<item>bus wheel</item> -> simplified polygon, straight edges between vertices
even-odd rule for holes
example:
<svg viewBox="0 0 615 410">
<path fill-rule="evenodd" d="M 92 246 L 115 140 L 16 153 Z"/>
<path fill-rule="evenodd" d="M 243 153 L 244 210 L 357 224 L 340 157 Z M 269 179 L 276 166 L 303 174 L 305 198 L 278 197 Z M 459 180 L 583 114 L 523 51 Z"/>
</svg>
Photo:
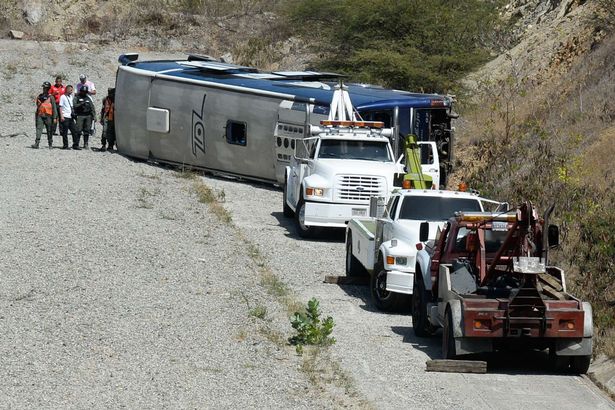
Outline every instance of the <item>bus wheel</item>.
<svg viewBox="0 0 615 410">
<path fill-rule="evenodd" d="M 581 356 L 570 356 L 570 371 L 575 374 L 586 374 L 589 368 L 591 360 L 591 355 L 585 355 Z"/>
</svg>

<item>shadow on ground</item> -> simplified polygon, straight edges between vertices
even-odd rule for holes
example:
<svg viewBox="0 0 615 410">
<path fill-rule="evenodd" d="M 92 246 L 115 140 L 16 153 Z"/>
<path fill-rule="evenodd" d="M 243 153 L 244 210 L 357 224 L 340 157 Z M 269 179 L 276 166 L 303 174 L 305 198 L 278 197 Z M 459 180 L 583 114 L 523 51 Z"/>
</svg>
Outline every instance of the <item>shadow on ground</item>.
<svg viewBox="0 0 615 410">
<path fill-rule="evenodd" d="M 342 243 L 345 241 L 345 228 L 324 228 L 318 229 L 313 237 L 309 238 L 301 238 L 298 233 L 294 218 L 295 217 L 285 217 L 282 211 L 278 211 L 270 213 L 278 221 L 279 225 L 287 230 L 286 237 L 302 241 L 319 242 Z"/>
<path fill-rule="evenodd" d="M 483 361 L 487 362 L 487 374 L 493 374 L 518 375 L 553 375 L 570 376 L 569 372 L 555 370 L 554 365 L 547 351 L 531 350 L 513 350 L 509 349 L 496 352 L 458 356 L 458 360 L 470 360 Z M 394 326 L 391 328 L 394 333 L 403 337 L 403 343 L 408 343 L 415 349 L 422 351 L 433 360 L 442 359 L 442 351 L 441 346 L 442 340 L 441 331 L 439 331 L 431 337 L 419 337 L 415 336 L 411 325 L 409 326 Z"/>
</svg>

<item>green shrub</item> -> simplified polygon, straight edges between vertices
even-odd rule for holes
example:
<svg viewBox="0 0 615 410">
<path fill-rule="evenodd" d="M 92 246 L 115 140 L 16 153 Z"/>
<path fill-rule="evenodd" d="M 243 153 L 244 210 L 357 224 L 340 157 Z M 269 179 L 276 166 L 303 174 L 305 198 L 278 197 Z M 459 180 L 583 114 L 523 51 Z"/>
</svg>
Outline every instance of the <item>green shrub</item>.
<svg viewBox="0 0 615 410">
<path fill-rule="evenodd" d="M 289 343 L 296 346 L 297 353 L 301 354 L 304 345 L 312 345 L 327 346 L 335 343 L 335 339 L 330 336 L 333 330 L 334 324 L 333 318 L 329 316 L 321 322 L 321 313 L 319 309 L 319 302 L 316 298 L 312 298 L 308 303 L 305 312 L 296 312 L 290 319 L 292 328 L 296 330 L 297 334 L 289 338 Z"/>
<path fill-rule="evenodd" d="M 497 22 L 497 1 L 465 0 L 453 2 L 442 0 L 433 1 L 343 0 L 335 2 L 324 0 L 295 0 L 289 2 L 286 13 L 296 30 L 312 43 L 317 42 L 324 58 L 314 62 L 318 68 L 337 71 L 351 75 L 353 80 L 377 83 L 396 88 L 431 91 L 445 91 L 451 89 L 460 77 L 489 57 L 487 42 Z"/>
</svg>

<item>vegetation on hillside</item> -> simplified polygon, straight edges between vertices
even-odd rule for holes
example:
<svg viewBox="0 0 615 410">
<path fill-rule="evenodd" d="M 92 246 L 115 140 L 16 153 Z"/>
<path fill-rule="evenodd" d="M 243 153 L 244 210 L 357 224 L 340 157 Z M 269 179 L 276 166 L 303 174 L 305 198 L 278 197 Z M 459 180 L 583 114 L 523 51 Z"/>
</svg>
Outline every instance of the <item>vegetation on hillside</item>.
<svg viewBox="0 0 615 410">
<path fill-rule="evenodd" d="M 590 54 L 578 60 L 559 81 L 537 86 L 529 79 L 512 70 L 509 77 L 482 83 L 477 93 L 474 105 L 466 108 L 463 113 L 469 125 L 458 142 L 459 160 L 456 175 L 488 196 L 517 203 L 530 199 L 543 210 L 553 203 L 557 206 L 552 221 L 562 226 L 563 242 L 561 250 L 552 254 L 555 261 L 567 270 L 569 291 L 593 304 L 598 350 L 615 358 L 615 212 L 611 209 L 615 199 L 615 174 L 612 169 L 615 152 L 615 91 L 612 86 L 615 76 L 615 35 L 611 35 Z"/>
<path fill-rule="evenodd" d="M 431 1 L 345 0 L 336 1 L 324 0 L 290 0 L 286 10 L 293 27 L 308 41 L 315 45 L 322 58 L 312 63 L 319 69 L 331 70 L 349 75 L 352 80 L 379 84 L 394 88 L 442 92 L 452 90 L 459 78 L 489 58 L 488 48 L 497 24 L 497 1 L 463 0 L 453 2 L 442 0 Z"/>
</svg>

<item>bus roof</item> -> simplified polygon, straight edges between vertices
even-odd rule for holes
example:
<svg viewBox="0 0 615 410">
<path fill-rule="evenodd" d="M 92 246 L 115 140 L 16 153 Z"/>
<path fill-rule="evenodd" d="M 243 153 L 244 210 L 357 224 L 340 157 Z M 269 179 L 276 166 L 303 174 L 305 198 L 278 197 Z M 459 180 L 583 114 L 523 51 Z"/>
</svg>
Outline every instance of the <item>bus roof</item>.
<svg viewBox="0 0 615 410">
<path fill-rule="evenodd" d="M 292 95 L 304 99 L 311 99 L 327 111 L 332 98 L 335 84 L 342 76 L 337 74 L 309 71 L 288 71 L 268 72 L 260 71 L 254 68 L 224 63 L 213 60 L 204 60 L 190 56 L 187 60 L 169 60 L 139 61 L 133 56 L 130 60 L 124 54 L 118 59 L 123 65 L 156 74 L 163 74 L 167 77 L 177 77 L 178 82 L 184 79 L 195 81 L 213 82 L 226 85 L 253 89 L 259 91 L 280 93 Z M 373 85 L 361 84 L 346 84 L 353 104 L 358 111 L 368 110 L 373 111 L 389 109 L 393 107 L 408 108 L 450 108 L 451 100 L 444 95 L 415 93 L 404 91 L 387 89 Z"/>
</svg>

